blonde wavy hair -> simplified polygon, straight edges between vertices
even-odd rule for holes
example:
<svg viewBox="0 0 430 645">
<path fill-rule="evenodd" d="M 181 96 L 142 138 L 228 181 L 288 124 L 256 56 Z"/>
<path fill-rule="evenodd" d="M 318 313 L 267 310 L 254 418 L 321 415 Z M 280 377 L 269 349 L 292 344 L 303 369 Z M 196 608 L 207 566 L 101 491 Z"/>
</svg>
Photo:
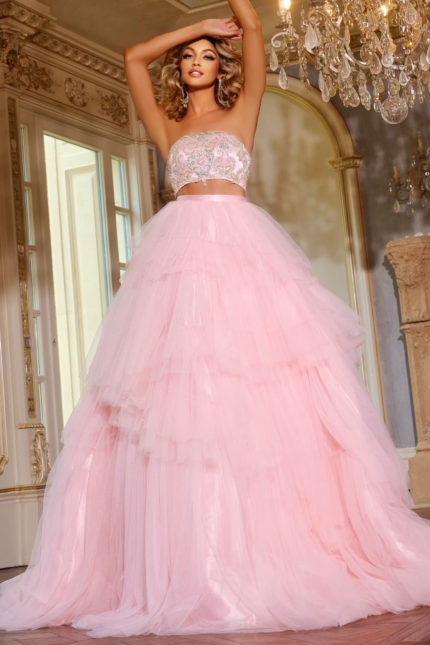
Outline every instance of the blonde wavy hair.
<svg viewBox="0 0 430 645">
<path fill-rule="evenodd" d="M 180 65 L 183 52 L 195 39 L 169 49 L 166 53 L 159 78 L 154 83 L 154 88 L 157 101 L 167 114 L 168 118 L 180 121 L 184 116 L 187 110 L 187 106 L 183 104 L 184 85 L 181 79 Z M 215 84 L 215 101 L 224 109 L 230 109 L 237 99 L 243 82 L 242 58 L 240 52 L 232 46 L 228 40 L 209 37 L 203 37 L 212 43 L 219 56 L 219 69 L 218 74 L 222 81 L 219 87 L 219 79 Z"/>
</svg>

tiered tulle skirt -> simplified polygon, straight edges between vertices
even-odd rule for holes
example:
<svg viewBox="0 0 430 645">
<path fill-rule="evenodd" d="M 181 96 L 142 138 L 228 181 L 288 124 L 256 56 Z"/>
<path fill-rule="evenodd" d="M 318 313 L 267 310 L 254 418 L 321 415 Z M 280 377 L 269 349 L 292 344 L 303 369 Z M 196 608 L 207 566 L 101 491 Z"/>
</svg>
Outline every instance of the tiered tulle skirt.
<svg viewBox="0 0 430 645">
<path fill-rule="evenodd" d="M 39 531 L 27 572 L 1 585 L 0 627 L 9 630 L 66 624 L 87 630 L 91 636 L 294 630 L 340 625 L 371 614 L 397 612 L 430 603 L 430 524 L 413 513 L 402 469 L 390 437 L 357 376 L 355 362 L 362 333 L 356 314 L 317 282 L 303 253 L 271 215 L 238 196 L 182 197 L 166 206 L 146 223 L 135 241 L 135 252 L 109 310 L 87 376 L 88 387 L 62 434 L 64 445 L 49 477 Z"/>
</svg>

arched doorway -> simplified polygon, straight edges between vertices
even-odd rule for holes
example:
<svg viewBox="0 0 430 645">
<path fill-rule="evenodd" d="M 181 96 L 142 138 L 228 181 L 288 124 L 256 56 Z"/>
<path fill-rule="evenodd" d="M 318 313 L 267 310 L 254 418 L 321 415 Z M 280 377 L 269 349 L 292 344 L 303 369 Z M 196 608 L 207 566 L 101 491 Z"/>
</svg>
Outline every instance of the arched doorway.
<svg viewBox="0 0 430 645">
<path fill-rule="evenodd" d="M 279 89 L 277 75 L 269 74 L 256 135 L 251 174 L 248 186 L 248 198 L 264 208 L 282 224 L 311 260 L 314 271 L 321 283 L 332 291 L 358 312 L 367 331 L 362 363 L 362 375 L 375 404 L 384 414 L 371 293 L 357 173 L 361 158 L 356 154 L 351 136 L 345 122 L 334 106 L 323 102 L 318 91 L 312 88 L 306 89 L 298 79 L 290 78 L 288 91 Z"/>
</svg>

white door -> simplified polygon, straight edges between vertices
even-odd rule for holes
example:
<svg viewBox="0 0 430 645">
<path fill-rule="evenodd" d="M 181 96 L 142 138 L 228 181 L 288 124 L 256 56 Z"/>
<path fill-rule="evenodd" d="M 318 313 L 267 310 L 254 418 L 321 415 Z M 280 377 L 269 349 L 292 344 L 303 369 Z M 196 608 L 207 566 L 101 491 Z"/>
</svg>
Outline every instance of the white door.
<svg viewBox="0 0 430 645">
<path fill-rule="evenodd" d="M 132 218 L 128 180 L 127 145 L 26 112 L 22 112 L 20 130 L 20 156 L 24 186 L 23 209 L 28 271 L 19 276 L 21 299 L 24 293 L 28 301 L 29 336 L 23 338 L 22 326 L 7 323 L 7 314 L 1 317 L 0 341 L 12 347 L 27 343 L 31 350 L 26 372 L 19 356 L 11 356 L 11 374 L 5 377 L 5 394 L 0 400 L 4 405 L 2 418 L 8 446 L 8 460 L 0 479 L 0 567 L 16 566 L 28 563 L 38 522 L 46 477 L 59 449 L 59 436 L 63 426 L 80 396 L 82 387 L 81 374 L 86 356 L 128 259 L 128 242 L 134 226 L 140 225 L 139 217 Z M 31 379 L 34 386 L 34 406 L 26 406 L 26 383 Z M 16 304 L 11 298 L 5 298 L 11 321 Z M 16 270 L 11 258 L 11 271 Z M 10 228 L 11 244 L 14 238 Z"/>
</svg>

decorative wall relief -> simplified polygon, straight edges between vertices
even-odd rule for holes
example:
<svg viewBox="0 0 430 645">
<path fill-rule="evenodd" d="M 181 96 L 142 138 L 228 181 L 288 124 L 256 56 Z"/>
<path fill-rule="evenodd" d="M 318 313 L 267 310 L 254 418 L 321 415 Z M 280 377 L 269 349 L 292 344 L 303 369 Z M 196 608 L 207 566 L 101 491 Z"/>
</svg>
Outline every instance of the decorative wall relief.
<svg viewBox="0 0 430 645">
<path fill-rule="evenodd" d="M 24 40 L 22 35 L 16 32 L 10 31 L 0 27 L 0 62 L 7 65 L 9 67 L 17 62 L 18 54 L 22 46 Z"/>
<path fill-rule="evenodd" d="M 122 95 L 114 93 L 109 94 L 102 94 L 100 97 L 100 108 L 103 113 L 110 117 L 113 122 L 120 126 L 124 127 L 129 125 L 129 120 L 128 105 L 126 97 Z"/>
<path fill-rule="evenodd" d="M 45 13 L 29 7 L 26 7 L 10 0 L 0 2 L 0 19 L 8 19 L 21 24 L 23 31 L 32 32 L 40 29 L 48 23 L 51 19 L 49 13 Z"/>
<path fill-rule="evenodd" d="M 15 87 L 24 88 L 36 85 L 40 87 L 50 85 L 46 74 L 47 70 L 41 67 L 33 60 L 26 56 L 21 56 L 24 43 L 35 34 L 36 30 L 42 29 L 51 20 L 48 8 L 46 13 L 24 6 L 20 3 L 10 0 L 6 2 L 0 2 L 0 62 L 6 63 L 8 70 L 6 74 L 2 73 L 2 81 Z"/>
<path fill-rule="evenodd" d="M 28 262 L 26 245 L 25 224 L 25 217 L 22 190 L 22 181 L 19 150 L 19 125 L 17 119 L 17 112 L 16 99 L 8 97 L 8 115 L 10 146 L 10 151 L 13 185 L 15 226 L 17 246 L 20 300 L 23 343 L 27 413 L 30 418 L 36 418 L 37 414 L 36 410 L 31 331 L 29 316 L 29 291 Z"/>
<path fill-rule="evenodd" d="M 44 426 L 35 424 L 34 429 L 34 433 L 32 441 L 32 460 L 31 464 L 32 470 L 32 481 L 33 485 L 40 485 L 46 482 L 50 469 L 48 445 Z"/>
<path fill-rule="evenodd" d="M 121 57 L 102 53 L 92 49 L 76 35 L 72 35 L 56 25 L 47 7 L 41 5 L 34 9 L 23 5 L 17 0 L 0 1 L 0 64 L 0 87 L 5 85 L 35 94 L 41 97 L 49 95 L 50 105 L 55 111 L 55 105 L 63 111 L 64 106 L 84 112 L 97 120 L 124 130 L 130 130 L 130 123 L 127 93 L 121 91 L 125 83 L 125 72 Z"/>
<path fill-rule="evenodd" d="M 7 61 L 9 70 L 6 79 L 11 86 L 21 89 L 30 90 L 42 90 L 46 92 L 52 92 L 53 80 L 53 74 L 48 68 L 40 66 L 36 60 L 32 59 L 26 55 L 21 55 L 14 50 L 10 50 Z"/>
<path fill-rule="evenodd" d="M 89 95 L 86 90 L 85 85 L 81 80 L 75 79 L 71 77 L 66 77 L 64 84 L 64 90 L 66 96 L 72 104 L 78 107 L 84 107 L 88 104 L 89 100 Z"/>
</svg>

